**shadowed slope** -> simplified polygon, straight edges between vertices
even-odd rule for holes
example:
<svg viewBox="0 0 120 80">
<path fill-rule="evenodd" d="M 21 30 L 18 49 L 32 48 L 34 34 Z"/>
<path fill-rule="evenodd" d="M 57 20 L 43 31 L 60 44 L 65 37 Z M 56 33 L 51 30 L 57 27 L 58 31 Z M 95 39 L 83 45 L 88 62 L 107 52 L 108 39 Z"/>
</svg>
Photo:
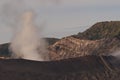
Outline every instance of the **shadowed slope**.
<svg viewBox="0 0 120 80">
<path fill-rule="evenodd" d="M 72 59 L 68 59 L 59 61 L 43 62 L 34 61 L 19 59 L 15 60 L 15 59 L 5 60 L 1 59 L 0 62 L 0 80 L 81 80 L 101 80 L 119 80 L 120 78 L 118 75 L 119 71 L 116 70 L 120 69 L 119 66 L 120 66 L 119 63 L 116 63 L 116 58 L 111 56 L 107 57 L 104 56 L 102 57 L 105 62 L 105 63 L 103 62 L 99 56 L 86 56 L 84 57 L 76 58 Z M 107 66 L 108 66 L 113 70 L 111 71 L 109 70 Z"/>
</svg>

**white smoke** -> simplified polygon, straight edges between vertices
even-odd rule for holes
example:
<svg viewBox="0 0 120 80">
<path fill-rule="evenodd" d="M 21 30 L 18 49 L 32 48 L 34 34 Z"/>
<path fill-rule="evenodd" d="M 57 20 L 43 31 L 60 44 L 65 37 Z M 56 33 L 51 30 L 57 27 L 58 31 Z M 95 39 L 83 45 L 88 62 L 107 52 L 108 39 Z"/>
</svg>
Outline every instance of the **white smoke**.
<svg viewBox="0 0 120 80">
<path fill-rule="evenodd" d="M 120 50 L 118 50 L 114 52 L 110 55 L 120 58 Z"/>
<path fill-rule="evenodd" d="M 33 19 L 34 15 L 33 17 L 33 12 L 25 12 L 22 17 L 22 21 L 20 26 L 21 26 L 17 31 L 17 32 L 13 39 L 11 43 L 10 48 L 12 51 L 13 52 L 12 57 L 15 58 L 21 58 L 33 60 L 37 60 L 41 61 L 48 60 L 47 50 L 45 48 L 45 42 L 42 40 L 38 31 L 38 28 L 34 25 L 32 20 L 35 20 Z"/>
<path fill-rule="evenodd" d="M 45 60 L 49 60 L 49 55 L 48 57 L 47 51 L 45 47 L 45 42 L 42 38 L 41 40 L 41 35 L 40 35 L 42 30 L 41 29 L 39 34 L 39 28 L 37 26 L 41 27 L 40 28 L 40 29 L 44 27 L 39 25 L 42 22 L 37 22 L 41 20 L 37 18 L 41 17 L 40 16 L 40 15 L 41 14 L 36 12 L 40 12 L 39 9 L 40 7 L 47 6 L 47 7 L 60 2 L 58 1 L 60 0 L 0 0 L 0 22 L 2 22 L 2 26 L 4 23 L 4 26 L 10 27 L 12 28 L 14 33 L 15 33 L 12 40 L 11 41 L 10 50 L 11 50 L 13 54 L 12 55 L 13 58 L 21 58 L 35 60 L 43 61 Z M 37 16 L 35 15 L 36 13 L 37 15 Z M 38 21 L 35 21 L 36 20 Z"/>
</svg>

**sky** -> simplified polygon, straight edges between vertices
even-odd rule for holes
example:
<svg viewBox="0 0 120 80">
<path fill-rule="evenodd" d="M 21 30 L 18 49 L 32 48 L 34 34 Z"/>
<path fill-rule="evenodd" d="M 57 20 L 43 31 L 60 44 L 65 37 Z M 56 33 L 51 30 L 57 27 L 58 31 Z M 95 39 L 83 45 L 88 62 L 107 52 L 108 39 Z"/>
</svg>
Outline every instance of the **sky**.
<svg viewBox="0 0 120 80">
<path fill-rule="evenodd" d="M 120 0 L 0 0 L 0 43 L 5 43 L 10 41 L 13 35 L 14 28 L 18 25 L 17 23 L 19 16 L 27 10 L 32 10 L 37 14 L 36 21 L 38 25 L 38 26 L 42 26 L 42 32 L 43 36 L 48 37 L 53 37 L 60 38 L 74 34 L 76 34 L 79 32 L 83 32 L 97 22 L 106 21 L 120 21 Z"/>
</svg>

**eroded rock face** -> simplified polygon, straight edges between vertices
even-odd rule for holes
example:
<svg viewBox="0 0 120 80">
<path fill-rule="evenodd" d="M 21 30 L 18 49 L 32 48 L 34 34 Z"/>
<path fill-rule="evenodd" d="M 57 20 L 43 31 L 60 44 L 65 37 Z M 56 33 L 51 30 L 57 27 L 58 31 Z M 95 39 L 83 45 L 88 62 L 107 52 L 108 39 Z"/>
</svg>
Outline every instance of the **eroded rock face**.
<svg viewBox="0 0 120 80">
<path fill-rule="evenodd" d="M 114 52 L 118 50 L 120 50 L 120 42 L 119 44 L 120 40 L 117 38 L 106 39 L 94 40 L 83 40 L 71 37 L 68 37 L 64 38 L 57 42 L 51 46 L 49 48 L 49 52 L 51 59 L 51 60 L 55 60 L 64 59 L 77 57 L 89 55 L 109 55 Z"/>
<path fill-rule="evenodd" d="M 58 60 L 62 59 L 73 58 L 82 56 L 91 55 L 110 55 L 110 54 L 120 50 L 120 39 L 118 35 L 117 37 L 111 38 L 96 40 L 87 40 L 79 39 L 71 37 L 67 37 L 62 39 L 51 45 L 49 45 L 48 50 L 50 51 L 48 51 L 50 56 L 50 60 Z M 7 43 L 8 44 L 4 44 L 0 45 L 0 57 L 9 58 L 11 54 L 9 50 L 9 44 Z"/>
</svg>

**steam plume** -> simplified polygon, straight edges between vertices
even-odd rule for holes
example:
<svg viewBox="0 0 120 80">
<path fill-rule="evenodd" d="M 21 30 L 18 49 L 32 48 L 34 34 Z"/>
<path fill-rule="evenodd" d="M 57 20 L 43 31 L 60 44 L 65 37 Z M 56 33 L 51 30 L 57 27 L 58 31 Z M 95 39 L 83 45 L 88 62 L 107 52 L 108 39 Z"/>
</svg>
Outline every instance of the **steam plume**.
<svg viewBox="0 0 120 80">
<path fill-rule="evenodd" d="M 120 58 L 120 50 L 118 50 L 114 52 L 110 55 Z"/>
<path fill-rule="evenodd" d="M 15 33 L 15 34 L 11 42 L 10 49 L 11 50 L 13 54 L 12 55 L 13 58 L 22 58 L 26 59 L 39 60 L 43 61 L 44 60 L 48 60 L 47 50 L 45 48 L 45 43 L 43 39 L 39 39 L 41 38 L 38 30 L 34 23 L 35 20 L 32 18 L 36 18 L 33 12 L 37 13 L 35 14 L 40 14 L 39 12 L 39 8 L 45 6 L 49 6 L 60 2 L 57 0 L 0 0 L 0 20 L 4 26 L 11 27 Z M 38 18 L 41 15 L 37 15 L 37 18 L 36 20 L 40 21 L 40 18 Z M 37 26 L 41 25 L 38 22 L 38 24 L 36 23 Z M 27 10 L 30 10 L 28 13 Z M 22 18 L 19 17 L 22 15 Z M 13 29 L 16 28 L 15 30 Z"/>
<path fill-rule="evenodd" d="M 22 58 L 26 59 L 37 60 L 41 61 L 48 60 L 48 57 L 47 52 L 45 48 L 45 42 L 41 39 L 40 38 L 37 27 L 34 25 L 32 20 L 35 20 L 33 19 L 34 15 L 33 17 L 33 12 L 25 12 L 22 17 L 22 20 L 20 29 L 18 30 L 11 43 L 10 48 L 11 49 L 13 53 L 12 57 L 17 58 Z"/>
</svg>

